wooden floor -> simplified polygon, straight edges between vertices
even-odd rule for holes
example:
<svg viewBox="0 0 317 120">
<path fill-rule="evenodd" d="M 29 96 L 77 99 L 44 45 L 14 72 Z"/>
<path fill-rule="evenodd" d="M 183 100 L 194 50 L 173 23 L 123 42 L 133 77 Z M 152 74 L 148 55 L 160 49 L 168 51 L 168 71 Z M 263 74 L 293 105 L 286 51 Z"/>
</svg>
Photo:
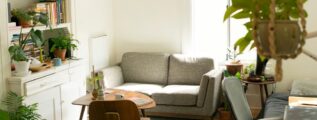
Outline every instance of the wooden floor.
<svg viewBox="0 0 317 120">
<path fill-rule="evenodd" d="M 257 117 L 261 110 L 260 108 L 258 109 L 251 109 L 252 115 L 254 118 Z M 219 115 L 217 113 L 213 119 L 214 120 L 219 120 Z"/>
</svg>

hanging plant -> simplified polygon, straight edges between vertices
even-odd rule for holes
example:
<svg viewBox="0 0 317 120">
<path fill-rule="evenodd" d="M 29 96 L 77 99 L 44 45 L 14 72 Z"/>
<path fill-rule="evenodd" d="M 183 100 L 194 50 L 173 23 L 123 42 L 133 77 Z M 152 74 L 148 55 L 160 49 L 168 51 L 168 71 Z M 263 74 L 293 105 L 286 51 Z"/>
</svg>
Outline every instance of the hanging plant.
<svg viewBox="0 0 317 120">
<path fill-rule="evenodd" d="M 280 81 L 282 76 L 281 63 L 281 59 L 294 58 L 300 53 L 301 53 L 301 49 L 305 42 L 304 39 L 306 35 L 306 23 L 305 19 L 307 16 L 307 12 L 303 9 L 303 5 L 307 0 L 231 0 L 232 4 L 228 7 L 224 16 L 224 21 L 231 17 L 235 19 L 249 19 L 244 25 L 248 32 L 242 37 L 238 39 L 234 46 L 235 48 L 239 48 L 239 52 L 243 52 L 249 45 L 251 49 L 256 47 L 259 55 L 261 55 L 257 57 L 262 59 L 257 61 L 257 67 L 260 66 L 262 71 L 256 69 L 257 73 L 263 74 L 263 71 L 268 58 L 273 58 L 277 60 L 277 70 L 276 79 Z M 264 65 L 258 65 L 258 63 L 264 61 Z M 294 20 L 300 20 L 300 26 L 299 22 Z"/>
</svg>

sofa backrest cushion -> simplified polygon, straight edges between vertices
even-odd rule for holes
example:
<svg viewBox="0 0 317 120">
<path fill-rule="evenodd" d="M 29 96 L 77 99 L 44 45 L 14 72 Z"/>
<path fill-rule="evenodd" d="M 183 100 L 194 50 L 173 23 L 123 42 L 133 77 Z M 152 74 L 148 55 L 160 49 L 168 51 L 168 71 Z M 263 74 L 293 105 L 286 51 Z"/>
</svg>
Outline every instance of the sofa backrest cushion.
<svg viewBox="0 0 317 120">
<path fill-rule="evenodd" d="M 178 54 L 174 54 L 170 56 L 169 67 L 169 73 L 168 80 L 168 84 L 173 84 L 192 85 L 199 85 L 202 77 L 203 75 L 204 74 L 213 69 L 214 69 L 214 66 L 213 59 L 204 57 L 191 57 L 183 55 Z"/>
<path fill-rule="evenodd" d="M 165 85 L 167 84 L 168 63 L 169 55 L 170 54 L 154 53 L 142 53 L 128 52 L 130 53 L 125 53 L 122 58 L 122 62 L 121 64 L 124 81 L 125 82 L 145 83 L 149 83 Z"/>
</svg>

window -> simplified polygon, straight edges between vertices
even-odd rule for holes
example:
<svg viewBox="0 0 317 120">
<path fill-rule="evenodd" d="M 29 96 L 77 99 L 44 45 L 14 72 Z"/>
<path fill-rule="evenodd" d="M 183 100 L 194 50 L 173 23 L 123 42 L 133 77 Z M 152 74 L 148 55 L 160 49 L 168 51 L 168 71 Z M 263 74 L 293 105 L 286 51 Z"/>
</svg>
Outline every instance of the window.
<svg viewBox="0 0 317 120">
<path fill-rule="evenodd" d="M 191 7 L 191 30 L 192 38 L 190 41 L 191 45 L 190 48 L 191 54 L 195 55 L 212 57 L 218 63 L 222 62 L 226 60 L 227 49 L 230 48 L 232 49 L 237 39 L 245 35 L 246 31 L 243 25 L 247 20 L 237 20 L 231 19 L 225 22 L 223 21 L 223 17 L 227 6 L 230 0 L 221 0 L 217 1 L 207 0 L 192 0 Z M 237 57 L 241 60 L 254 60 L 256 59 L 255 55 L 256 51 L 255 50 L 251 51 L 245 50 L 248 51 Z"/>
</svg>

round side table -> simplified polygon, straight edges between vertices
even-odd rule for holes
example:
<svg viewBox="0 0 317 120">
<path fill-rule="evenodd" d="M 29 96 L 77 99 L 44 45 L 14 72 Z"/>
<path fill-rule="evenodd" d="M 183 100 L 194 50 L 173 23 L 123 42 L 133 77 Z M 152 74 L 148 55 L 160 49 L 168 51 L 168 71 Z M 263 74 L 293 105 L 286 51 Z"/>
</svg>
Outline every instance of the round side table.
<svg viewBox="0 0 317 120">
<path fill-rule="evenodd" d="M 258 85 L 260 89 L 261 105 L 263 108 L 265 103 L 263 102 L 265 101 L 264 97 L 263 88 L 265 89 L 266 99 L 268 96 L 268 90 L 267 85 L 274 84 L 277 82 L 273 80 L 274 81 L 267 81 L 255 82 L 244 80 L 242 80 L 242 83 L 246 84 L 244 86 L 244 90 L 245 94 L 248 88 L 249 83 L 250 84 L 254 85 Z"/>
</svg>

